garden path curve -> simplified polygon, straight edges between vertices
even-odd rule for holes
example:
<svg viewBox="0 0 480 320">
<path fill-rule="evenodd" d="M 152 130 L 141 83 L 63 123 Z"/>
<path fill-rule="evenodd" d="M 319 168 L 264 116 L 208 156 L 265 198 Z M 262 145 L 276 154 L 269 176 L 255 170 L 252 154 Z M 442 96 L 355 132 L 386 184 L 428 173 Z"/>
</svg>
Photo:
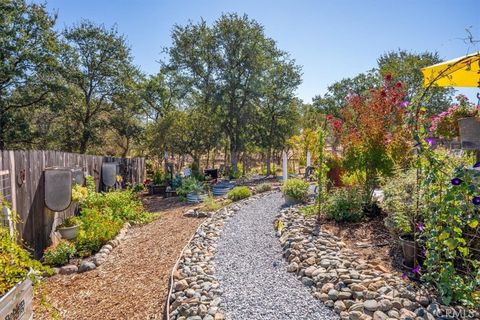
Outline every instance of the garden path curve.
<svg viewBox="0 0 480 320">
<path fill-rule="evenodd" d="M 252 202 L 243 207 L 231 218 L 227 221 L 219 240 L 215 260 L 216 273 L 223 291 L 222 300 L 227 319 L 238 320 L 248 319 L 253 320 L 262 319 L 275 320 L 338 319 L 338 316 L 310 294 L 309 290 L 292 274 L 286 271 L 287 265 L 282 256 L 282 249 L 273 227 L 275 217 L 282 208 L 283 200 L 280 193 L 276 192 Z"/>
</svg>

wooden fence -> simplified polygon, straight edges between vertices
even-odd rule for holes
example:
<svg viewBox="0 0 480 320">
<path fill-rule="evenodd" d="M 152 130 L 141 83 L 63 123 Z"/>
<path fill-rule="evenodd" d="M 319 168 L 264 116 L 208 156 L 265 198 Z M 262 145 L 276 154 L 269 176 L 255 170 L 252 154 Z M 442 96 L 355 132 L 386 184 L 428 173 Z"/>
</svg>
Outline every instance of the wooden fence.
<svg viewBox="0 0 480 320">
<path fill-rule="evenodd" d="M 26 246 L 31 249 L 37 259 L 41 256 L 44 249 L 49 245 L 51 232 L 56 224 L 58 219 L 62 219 L 73 214 L 75 208 L 72 204 L 68 209 L 60 213 L 49 212 L 44 205 L 44 169 L 51 167 L 63 167 L 80 168 L 87 174 L 93 176 L 98 191 L 101 185 L 101 171 L 103 162 L 117 162 L 124 182 L 132 184 L 143 182 L 145 177 L 145 158 L 119 158 L 68 153 L 57 151 L 39 151 L 35 150 L 25 151 L 0 151 L 0 192 L 12 205 L 13 210 L 17 212 L 20 220 L 16 227 Z"/>
</svg>

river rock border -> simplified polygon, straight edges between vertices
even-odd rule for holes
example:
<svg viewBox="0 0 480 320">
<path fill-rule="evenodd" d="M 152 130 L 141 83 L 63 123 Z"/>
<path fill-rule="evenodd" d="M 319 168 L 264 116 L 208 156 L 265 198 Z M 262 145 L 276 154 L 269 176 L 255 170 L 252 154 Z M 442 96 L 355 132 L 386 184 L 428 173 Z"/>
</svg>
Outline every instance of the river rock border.
<svg viewBox="0 0 480 320">
<path fill-rule="evenodd" d="M 303 284 L 309 287 L 313 296 L 335 310 L 343 320 L 350 320 L 423 319 L 455 319 L 460 316 L 465 318 L 478 319 L 479 313 L 468 311 L 461 307 L 448 307 L 439 304 L 431 288 L 403 280 L 400 275 L 389 273 L 381 266 L 361 259 L 354 251 L 348 248 L 338 237 L 326 232 L 322 232 L 317 236 L 311 235 L 316 223 L 315 217 L 306 217 L 299 212 L 298 206 L 281 210 L 276 222 L 276 226 L 283 225 L 277 233 L 283 248 L 284 257 L 289 263 L 286 271 L 296 273 Z"/>
<path fill-rule="evenodd" d="M 105 244 L 96 254 L 85 259 L 78 266 L 74 264 L 70 264 L 59 268 L 58 273 L 62 275 L 66 275 L 76 273 L 81 273 L 89 271 L 95 269 L 99 266 L 105 262 L 108 256 L 121 242 L 125 237 L 129 230 L 131 226 L 130 222 L 126 222 L 120 230 L 116 237 Z"/>
<path fill-rule="evenodd" d="M 226 207 L 222 208 L 201 224 L 197 230 L 183 250 L 172 272 L 169 294 L 166 308 L 167 310 L 167 319 L 186 320 L 221 320 L 225 319 L 225 314 L 221 307 L 221 296 L 223 292 L 215 275 L 215 269 L 213 260 L 217 245 L 218 239 L 223 229 L 224 223 L 241 208 L 251 202 L 277 191 L 276 190 L 254 195 L 247 199 L 233 203 Z"/>
</svg>

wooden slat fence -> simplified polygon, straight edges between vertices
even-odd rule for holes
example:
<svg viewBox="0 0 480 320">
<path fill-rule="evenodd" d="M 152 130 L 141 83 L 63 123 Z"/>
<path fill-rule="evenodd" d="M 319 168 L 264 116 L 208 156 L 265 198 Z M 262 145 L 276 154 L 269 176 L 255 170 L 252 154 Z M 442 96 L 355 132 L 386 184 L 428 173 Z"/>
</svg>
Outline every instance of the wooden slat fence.
<svg viewBox="0 0 480 320">
<path fill-rule="evenodd" d="M 18 213 L 20 221 L 17 225 L 17 229 L 25 244 L 34 254 L 37 258 L 41 256 L 43 251 L 49 244 L 51 231 L 56 222 L 57 217 L 62 218 L 73 215 L 74 209 L 73 205 L 65 211 L 58 214 L 54 214 L 46 209 L 44 203 L 44 169 L 50 167 L 80 167 L 87 174 L 93 176 L 98 191 L 101 185 L 101 170 L 103 162 L 116 162 L 120 164 L 120 174 L 123 178 L 123 182 L 133 184 L 143 182 L 145 177 L 145 158 L 119 158 L 69 153 L 57 151 L 24 150 L 10 151 L 0 151 L 0 172 L 2 172 L 2 179 L 0 179 L 0 191 L 11 203 L 14 210 Z"/>
</svg>

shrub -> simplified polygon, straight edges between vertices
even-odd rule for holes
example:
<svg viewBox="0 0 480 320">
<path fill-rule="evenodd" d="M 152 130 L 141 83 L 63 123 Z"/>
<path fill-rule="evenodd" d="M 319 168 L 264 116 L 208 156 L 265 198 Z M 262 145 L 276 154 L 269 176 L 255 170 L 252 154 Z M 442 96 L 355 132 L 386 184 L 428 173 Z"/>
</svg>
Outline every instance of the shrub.
<svg viewBox="0 0 480 320">
<path fill-rule="evenodd" d="M 202 209 L 208 212 L 213 212 L 219 210 L 222 206 L 221 204 L 216 201 L 215 200 L 212 196 L 209 195 L 208 197 L 204 199 Z"/>
<path fill-rule="evenodd" d="M 152 181 L 154 185 L 162 185 L 165 181 L 166 183 L 166 177 L 162 170 L 156 170 L 153 175 L 153 181 Z"/>
<path fill-rule="evenodd" d="M 142 192 L 146 190 L 145 185 L 142 183 L 139 183 L 135 184 L 130 188 L 132 192 L 137 193 L 138 193 Z"/>
<path fill-rule="evenodd" d="M 407 171 L 398 170 L 393 178 L 383 179 L 382 184 L 382 189 L 384 192 L 384 200 L 380 203 L 380 207 L 387 212 L 388 216 L 385 220 L 385 224 L 393 234 L 405 234 L 413 232 L 415 223 L 420 221 L 421 217 L 417 215 L 417 199 L 419 195 L 417 191 L 416 169 L 411 169 Z M 420 211 L 421 212 L 424 205 L 424 201 L 420 199 L 418 203 L 421 206 Z"/>
<path fill-rule="evenodd" d="M 17 243 L 15 239 L 11 237 L 8 229 L 0 226 L 0 297 L 2 296 L 18 283 L 26 278 L 30 269 L 49 273 L 53 273 L 53 270 L 41 264 L 41 263 L 31 258 L 28 253 Z"/>
<path fill-rule="evenodd" d="M 239 186 L 234 188 L 228 192 L 227 197 L 229 199 L 233 201 L 236 201 L 250 197 L 252 194 L 250 189 L 246 186 Z"/>
<path fill-rule="evenodd" d="M 53 245 L 45 249 L 43 258 L 45 263 L 49 265 L 55 266 L 59 266 L 64 265 L 76 254 L 76 249 L 74 244 L 66 240 L 61 240 L 57 245 Z"/>
<path fill-rule="evenodd" d="M 114 218 L 113 212 L 111 208 L 104 208 L 101 212 L 99 208 L 84 208 L 81 212 L 81 217 L 82 225 L 78 235 L 75 239 L 74 242 L 78 252 L 82 255 L 88 255 L 99 250 L 101 247 L 116 236 L 122 227 L 122 221 Z"/>
<path fill-rule="evenodd" d="M 332 219 L 338 222 L 348 221 L 352 222 L 360 220 L 363 216 L 363 201 L 362 192 L 357 188 L 337 188 L 332 190 L 328 198 L 325 210 L 326 216 L 328 219 Z"/>
<path fill-rule="evenodd" d="M 308 198 L 308 192 L 310 185 L 309 183 L 303 180 L 299 179 L 288 179 L 284 184 L 282 188 L 284 195 L 291 197 L 297 200 L 304 201 Z"/>
<path fill-rule="evenodd" d="M 261 193 L 269 191 L 272 189 L 272 185 L 269 183 L 262 183 L 258 185 L 257 184 L 256 189 L 255 187 L 256 192 Z"/>
</svg>

